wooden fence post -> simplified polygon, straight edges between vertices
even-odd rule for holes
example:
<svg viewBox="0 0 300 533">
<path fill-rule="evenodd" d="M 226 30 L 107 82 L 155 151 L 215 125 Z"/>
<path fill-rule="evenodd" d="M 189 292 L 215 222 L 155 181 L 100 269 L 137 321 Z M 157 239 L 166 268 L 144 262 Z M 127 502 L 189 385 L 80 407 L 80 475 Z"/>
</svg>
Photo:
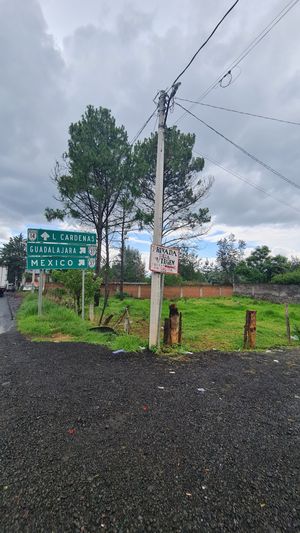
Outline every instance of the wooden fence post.
<svg viewBox="0 0 300 533">
<path fill-rule="evenodd" d="M 182 337 L 182 313 L 179 313 L 177 308 L 175 304 L 171 304 L 169 307 L 169 318 L 166 318 L 164 322 L 164 344 L 169 345 L 180 344 Z"/>
<path fill-rule="evenodd" d="M 243 349 L 248 348 L 252 349 L 255 348 L 256 344 L 256 311 L 252 311 L 248 310 L 246 312 L 246 319 L 244 329 L 244 340 Z"/>
<path fill-rule="evenodd" d="M 291 338 L 290 325 L 289 316 L 288 303 L 285 303 L 285 310 L 286 328 L 286 332 L 289 344 L 291 342 Z"/>
</svg>

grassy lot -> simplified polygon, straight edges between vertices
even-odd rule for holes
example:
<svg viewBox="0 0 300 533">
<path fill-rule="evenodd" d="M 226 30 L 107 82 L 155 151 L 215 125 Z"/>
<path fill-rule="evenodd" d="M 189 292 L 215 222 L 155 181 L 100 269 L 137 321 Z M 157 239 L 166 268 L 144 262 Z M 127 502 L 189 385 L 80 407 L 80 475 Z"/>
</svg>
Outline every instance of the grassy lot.
<svg viewBox="0 0 300 533">
<path fill-rule="evenodd" d="M 215 349 L 227 351 L 242 350 L 243 346 L 243 331 L 246 309 L 253 309 L 257 311 L 257 350 L 277 347 L 288 346 L 285 330 L 285 314 L 283 305 L 240 297 L 232 298 L 190 299 L 181 299 L 177 301 L 178 308 L 183 314 L 183 344 L 179 351 L 197 351 Z M 131 335 L 125 335 L 122 331 L 122 325 L 117 327 L 118 335 L 110 334 L 102 334 L 90 331 L 91 323 L 80 318 L 71 310 L 50 301 L 44 298 L 44 313 L 42 317 L 37 317 L 37 296 L 30 294 L 25 297 L 18 314 L 18 328 L 24 334 L 30 336 L 33 340 L 76 341 L 104 344 L 113 349 L 138 350 L 142 347 L 147 345 L 149 310 L 150 305 L 149 300 L 141 300 L 130 298 L 121 301 L 116 298 L 111 298 L 105 316 L 114 315 L 110 324 L 113 326 L 125 307 L 129 307 L 131 326 Z M 292 335 L 295 326 L 300 326 L 300 305 L 289 305 L 289 311 Z M 167 318 L 169 301 L 164 301 L 162 316 Z M 292 345 L 298 345 L 299 341 L 292 341 Z"/>
</svg>

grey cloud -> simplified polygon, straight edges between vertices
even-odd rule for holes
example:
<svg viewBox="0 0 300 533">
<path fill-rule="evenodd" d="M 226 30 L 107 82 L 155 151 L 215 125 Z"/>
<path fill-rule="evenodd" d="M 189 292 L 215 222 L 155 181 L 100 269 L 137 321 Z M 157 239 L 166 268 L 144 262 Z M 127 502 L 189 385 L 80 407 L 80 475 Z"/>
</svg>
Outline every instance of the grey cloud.
<svg viewBox="0 0 300 533">
<path fill-rule="evenodd" d="M 31 216 L 38 217 L 49 202 L 53 189 L 48 177 L 55 158 L 59 157 L 66 145 L 68 123 L 79 119 L 87 104 L 109 107 L 119 123 L 124 123 L 131 139 L 154 108 L 152 100 L 157 91 L 170 85 L 211 29 L 231 4 L 229 0 L 217 0 L 213 3 L 188 0 L 183 4 L 180 0 L 144 2 L 116 0 L 112 3 L 90 0 L 87 7 L 78 0 L 68 0 L 58 3 L 47 0 L 40 0 L 46 23 L 37 1 L 6 0 L 0 22 L 5 51 L 0 54 L 0 62 L 5 81 L 1 88 L 0 119 L 0 176 L 5 177 L 6 223 L 14 215 L 26 220 L 32 208 L 27 198 L 35 197 L 36 205 Z M 294 120 L 300 119 L 299 90 L 300 86 L 298 26 L 299 6 L 296 6 L 249 55 L 234 73 L 234 81 L 227 89 L 215 88 L 204 101 L 247 111 Z M 282 7 L 282 1 L 254 1 L 239 4 L 183 77 L 178 96 L 196 99 L 220 75 Z M 233 140 L 299 184 L 299 128 L 231 114 L 195 105 L 194 112 Z M 297 213 L 247 185 L 207 162 L 204 174 L 215 174 L 215 184 L 207 201 L 217 224 L 226 225 L 230 228 L 278 223 L 285 227 L 295 224 L 298 219 Z M 177 123 L 180 129 L 197 133 L 196 147 L 282 200 L 296 207 L 299 203 L 299 192 L 242 154 L 191 117 L 186 117 Z M 62 42 L 61 50 L 56 50 L 53 39 L 47 34 L 46 21 L 50 24 L 49 31 Z M 171 126 L 183 112 L 175 108 L 168 121 Z M 154 129 L 154 118 L 143 134 L 147 135 Z M 12 199 L 19 185 L 19 203 Z"/>
<path fill-rule="evenodd" d="M 38 3 L 33 0 L 3 0 L 0 5 L 0 33 L 1 37 L 0 54 L 1 79 L 0 116 L 0 148 L 1 214 L 2 224 L 16 223 L 25 224 L 38 214 L 41 218 L 43 206 L 47 204 L 53 192 L 52 184 L 49 180 L 49 174 L 60 146 L 63 147 L 62 139 L 65 133 L 62 117 L 66 107 L 66 101 L 60 84 L 64 76 L 64 63 L 59 53 L 55 48 L 51 37 L 47 34 L 45 22 Z"/>
</svg>

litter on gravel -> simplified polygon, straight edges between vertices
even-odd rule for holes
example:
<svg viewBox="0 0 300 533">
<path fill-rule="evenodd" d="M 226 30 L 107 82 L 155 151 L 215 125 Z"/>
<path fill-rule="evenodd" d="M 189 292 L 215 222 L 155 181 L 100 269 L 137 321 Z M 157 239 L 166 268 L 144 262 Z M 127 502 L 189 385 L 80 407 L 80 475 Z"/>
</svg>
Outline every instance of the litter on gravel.
<svg viewBox="0 0 300 533">
<path fill-rule="evenodd" d="M 197 388 L 197 391 L 203 393 L 205 392 L 205 389 L 203 388 Z"/>
<path fill-rule="evenodd" d="M 158 386 L 157 388 L 161 390 L 164 390 L 165 387 L 163 386 Z"/>
<path fill-rule="evenodd" d="M 278 363 L 279 363 L 279 360 L 275 359 L 274 358 L 273 362 Z"/>
<path fill-rule="evenodd" d="M 170 374 L 175 374 L 175 371 L 169 371 Z"/>
</svg>

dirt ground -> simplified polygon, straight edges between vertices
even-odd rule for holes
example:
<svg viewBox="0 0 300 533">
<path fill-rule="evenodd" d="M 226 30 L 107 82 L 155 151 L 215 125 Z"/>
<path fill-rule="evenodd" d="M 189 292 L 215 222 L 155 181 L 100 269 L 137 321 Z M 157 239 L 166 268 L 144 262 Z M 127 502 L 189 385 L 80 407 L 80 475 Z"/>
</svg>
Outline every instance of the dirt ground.
<svg viewBox="0 0 300 533">
<path fill-rule="evenodd" d="M 113 354 L 105 348 L 73 343 L 32 343 L 13 330 L 0 335 L 1 395 L 1 426 L 2 504 L 0 528 L 4 533 L 21 532 L 178 532 L 195 531 L 240 532 L 249 531 L 275 533 L 300 531 L 299 480 L 299 456 L 300 356 L 298 351 L 239 354 L 213 352 L 195 355 L 183 362 L 157 357 L 147 352 L 140 354 Z"/>
</svg>

